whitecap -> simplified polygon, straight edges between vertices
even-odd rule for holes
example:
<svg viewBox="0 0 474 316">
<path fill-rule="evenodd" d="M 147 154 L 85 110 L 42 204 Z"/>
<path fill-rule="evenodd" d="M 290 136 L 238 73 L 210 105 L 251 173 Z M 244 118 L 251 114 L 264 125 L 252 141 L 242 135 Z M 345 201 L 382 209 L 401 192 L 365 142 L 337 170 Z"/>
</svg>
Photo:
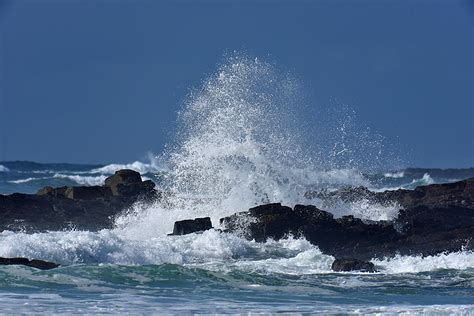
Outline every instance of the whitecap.
<svg viewBox="0 0 474 316">
<path fill-rule="evenodd" d="M 0 165 L 0 172 L 9 172 L 10 171 L 9 168 L 6 167 L 2 165 Z"/>
</svg>

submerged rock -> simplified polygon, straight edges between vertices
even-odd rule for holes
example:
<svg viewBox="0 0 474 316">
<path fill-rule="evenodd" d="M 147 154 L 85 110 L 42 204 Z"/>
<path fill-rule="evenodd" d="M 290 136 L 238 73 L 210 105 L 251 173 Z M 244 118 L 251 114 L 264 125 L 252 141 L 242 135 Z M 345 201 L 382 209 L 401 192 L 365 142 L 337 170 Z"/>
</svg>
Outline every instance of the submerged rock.
<svg viewBox="0 0 474 316">
<path fill-rule="evenodd" d="M 332 270 L 338 272 L 358 271 L 363 272 L 376 272 L 376 270 L 374 264 L 370 262 L 366 261 L 359 260 L 351 258 L 343 258 L 339 259 L 335 259 L 331 267 Z"/>
<path fill-rule="evenodd" d="M 160 196 L 154 189 L 155 184 L 151 181 L 142 181 L 140 174 L 132 170 L 120 170 L 106 180 L 106 186 L 94 186 L 62 187 L 58 188 L 46 187 L 40 190 L 35 194 L 22 194 L 16 193 L 9 195 L 0 195 L 0 230 L 23 231 L 30 232 L 52 230 L 60 230 L 72 228 L 94 231 L 112 227 L 114 217 L 138 201 L 152 201 Z"/>
<path fill-rule="evenodd" d="M 206 217 L 202 218 L 195 218 L 194 220 L 188 219 L 190 220 L 183 220 L 175 222 L 173 232 L 173 233 L 169 235 L 184 235 L 192 233 L 205 231 L 213 228 L 212 225 L 211 221 L 209 217 Z"/>
<path fill-rule="evenodd" d="M 55 263 L 46 261 L 33 259 L 34 260 L 28 260 L 30 259 L 20 257 L 16 258 L 6 258 L 0 257 L 0 265 L 23 265 L 36 268 L 38 269 L 45 270 L 56 268 L 60 266 L 60 265 Z"/>
</svg>

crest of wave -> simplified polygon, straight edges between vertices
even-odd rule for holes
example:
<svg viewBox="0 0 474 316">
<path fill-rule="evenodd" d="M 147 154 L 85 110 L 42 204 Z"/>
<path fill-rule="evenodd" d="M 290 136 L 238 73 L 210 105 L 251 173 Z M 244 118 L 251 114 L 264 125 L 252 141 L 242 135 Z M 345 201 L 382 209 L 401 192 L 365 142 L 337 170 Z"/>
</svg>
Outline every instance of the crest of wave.
<svg viewBox="0 0 474 316">
<path fill-rule="evenodd" d="M 207 213 L 218 207 L 233 210 L 243 209 L 266 202 L 294 202 L 302 192 L 305 181 L 304 177 L 308 175 L 306 168 L 309 164 L 309 159 L 305 157 L 301 149 L 302 137 L 298 135 L 293 101 L 297 89 L 293 81 L 275 70 L 272 66 L 257 59 L 234 57 L 221 67 L 217 73 L 204 83 L 201 89 L 192 93 L 184 109 L 178 116 L 182 129 L 179 133 L 178 144 L 168 157 L 172 172 L 167 182 L 168 190 L 183 198 L 173 201 L 186 204 L 191 200 L 191 209 L 195 206 Z"/>
<path fill-rule="evenodd" d="M 169 166 L 170 172 L 163 181 L 162 188 L 167 196 L 152 207 L 143 208 L 138 206 L 133 211 L 117 220 L 118 227 L 126 227 L 126 231 L 132 236 L 142 235 L 146 232 L 171 232 L 174 221 L 209 215 L 216 226 L 219 218 L 263 203 L 278 202 L 288 205 L 307 202 L 304 195 L 308 188 L 322 183 L 366 185 L 360 173 L 347 174 L 347 170 L 325 172 L 317 169 L 317 163 L 306 151 L 306 139 L 297 113 L 298 87 L 291 77 L 278 71 L 270 64 L 257 59 L 240 56 L 231 57 L 200 88 L 192 92 L 178 116 L 178 132 L 176 144 L 163 157 Z"/>
</svg>

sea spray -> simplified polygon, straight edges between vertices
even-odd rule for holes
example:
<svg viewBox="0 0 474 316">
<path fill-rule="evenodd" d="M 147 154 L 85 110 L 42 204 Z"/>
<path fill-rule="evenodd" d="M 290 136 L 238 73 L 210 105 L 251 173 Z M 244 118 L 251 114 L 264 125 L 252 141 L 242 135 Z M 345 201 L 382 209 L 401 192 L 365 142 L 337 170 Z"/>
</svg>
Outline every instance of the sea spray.
<svg viewBox="0 0 474 316">
<path fill-rule="evenodd" d="M 272 65 L 263 61 L 242 56 L 234 56 L 221 66 L 216 73 L 204 82 L 202 88 L 192 91 L 179 114 L 177 142 L 161 158 L 167 161 L 170 169 L 160 188 L 166 192 L 166 201 L 159 201 L 153 206 L 144 208 L 140 205 L 130 212 L 117 220 L 117 225 L 131 236 L 142 236 L 148 232 L 164 234 L 171 231 L 173 223 L 178 220 L 203 216 L 211 216 L 214 225 L 218 225 L 219 218 L 260 204 L 278 202 L 292 206 L 298 203 L 317 204 L 317 200 L 308 200 L 303 196 L 308 189 L 345 186 L 370 185 L 361 172 L 353 169 L 328 169 L 320 163 L 321 159 L 311 149 L 308 131 L 299 127 L 308 125 L 298 111 L 302 109 L 295 103 L 300 92 L 297 82 L 287 74 L 279 71 Z M 351 208 L 338 205 L 336 215 L 345 215 L 351 212 Z M 334 146 L 343 146 L 347 150 L 348 126 L 343 138 Z M 378 215 L 375 219 L 392 217 L 393 210 L 389 210 L 390 216 Z M 365 209 L 369 210 L 369 203 L 364 203 Z M 368 212 L 364 217 L 371 218 Z M 310 137 L 317 138 L 318 134 Z"/>
</svg>

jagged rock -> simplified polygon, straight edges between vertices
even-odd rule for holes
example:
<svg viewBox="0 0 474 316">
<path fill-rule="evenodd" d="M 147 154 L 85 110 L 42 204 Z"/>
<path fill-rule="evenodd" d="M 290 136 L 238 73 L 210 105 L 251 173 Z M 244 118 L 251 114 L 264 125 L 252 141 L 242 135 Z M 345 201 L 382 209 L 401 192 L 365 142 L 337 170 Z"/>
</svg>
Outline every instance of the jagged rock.
<svg viewBox="0 0 474 316">
<path fill-rule="evenodd" d="M 118 171 L 113 175 L 109 177 L 105 180 L 105 186 L 111 189 L 113 196 L 132 196 L 141 194 L 149 192 L 153 190 L 155 185 L 152 181 L 148 180 L 143 182 L 139 173 L 135 171 L 127 169 L 123 169 Z"/>
<path fill-rule="evenodd" d="M 60 230 L 72 228 L 95 231 L 105 228 L 112 228 L 114 217 L 138 201 L 152 201 L 160 196 L 154 189 L 155 184 L 151 181 L 141 181 L 141 177 L 137 172 L 130 170 L 123 170 L 108 178 L 108 186 L 72 187 L 62 187 L 58 188 L 46 187 L 40 190 L 35 195 L 14 193 L 10 195 L 0 195 L 0 231 L 6 230 L 31 232 L 51 230 Z M 116 194 L 113 194 L 113 187 Z"/>
<path fill-rule="evenodd" d="M 233 232 L 239 234 L 248 239 L 262 242 L 270 238 L 277 240 L 290 234 L 298 237 L 302 236 L 315 245 L 319 247 L 322 252 L 339 258 L 354 258 L 360 260 L 368 260 L 375 257 L 381 258 L 397 254 L 408 255 L 431 255 L 443 252 L 451 252 L 463 249 L 470 250 L 474 249 L 474 209 L 456 206 L 440 208 L 430 208 L 422 206 L 403 210 L 393 222 L 382 221 L 378 222 L 369 222 L 350 216 L 334 219 L 332 214 L 318 209 L 314 206 L 295 205 L 294 209 L 278 204 L 269 204 L 250 209 L 248 212 L 241 212 L 221 219 L 221 224 L 225 226 L 228 232 Z"/>
<path fill-rule="evenodd" d="M 351 258 L 343 258 L 339 259 L 335 259 L 331 267 L 332 270 L 338 272 L 358 271 L 365 272 L 376 272 L 376 270 L 374 264 L 370 262 L 366 261 L 359 260 Z"/>
<path fill-rule="evenodd" d="M 211 229 L 213 228 L 212 225 L 211 221 L 209 217 L 205 217 L 203 218 L 195 218 L 194 220 L 188 219 L 190 220 L 183 220 L 175 222 L 173 232 L 171 235 L 184 235 L 196 232 L 199 232 Z"/>
<path fill-rule="evenodd" d="M 41 260 L 35 260 L 37 259 L 30 260 L 26 258 L 6 258 L 0 257 L 0 265 L 23 265 L 36 268 L 38 269 L 45 270 L 56 268 L 60 266 L 60 265 L 55 263 Z"/>
<path fill-rule="evenodd" d="M 364 187 L 346 188 L 329 192 L 324 190 L 316 192 L 308 192 L 304 195 L 308 198 L 318 198 L 329 204 L 341 200 L 347 202 L 353 202 L 365 199 L 379 204 L 386 205 L 395 202 L 399 204 L 403 209 L 412 208 L 423 205 L 429 207 L 446 207 L 457 206 L 470 208 L 474 208 L 474 178 L 469 178 L 464 180 L 452 183 L 438 184 L 417 187 L 413 190 L 407 190 L 401 189 L 392 191 L 376 192 L 371 191 Z"/>
</svg>

